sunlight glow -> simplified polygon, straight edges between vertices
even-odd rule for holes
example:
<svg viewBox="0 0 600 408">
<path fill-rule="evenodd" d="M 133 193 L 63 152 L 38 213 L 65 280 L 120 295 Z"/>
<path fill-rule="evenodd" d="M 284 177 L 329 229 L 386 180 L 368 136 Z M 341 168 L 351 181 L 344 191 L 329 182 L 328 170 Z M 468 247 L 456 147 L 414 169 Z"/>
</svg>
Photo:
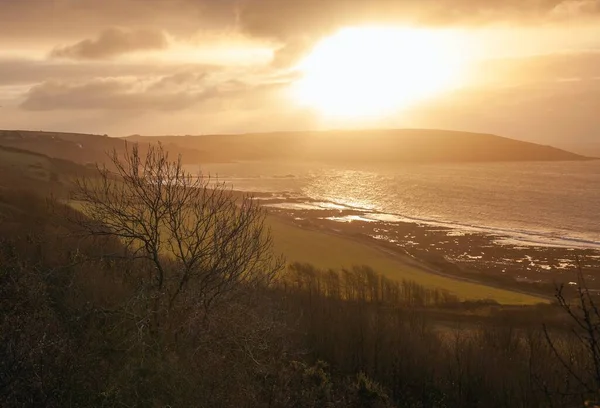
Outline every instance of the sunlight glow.
<svg viewBox="0 0 600 408">
<path fill-rule="evenodd" d="M 458 33 L 450 31 L 386 27 L 355 27 L 344 29 L 320 42 L 298 67 L 304 76 L 293 87 L 294 97 L 299 103 L 316 109 L 325 116 L 346 118 L 367 117 L 383 117 L 421 100 L 460 86 L 464 76 L 467 50 Z"/>
</svg>

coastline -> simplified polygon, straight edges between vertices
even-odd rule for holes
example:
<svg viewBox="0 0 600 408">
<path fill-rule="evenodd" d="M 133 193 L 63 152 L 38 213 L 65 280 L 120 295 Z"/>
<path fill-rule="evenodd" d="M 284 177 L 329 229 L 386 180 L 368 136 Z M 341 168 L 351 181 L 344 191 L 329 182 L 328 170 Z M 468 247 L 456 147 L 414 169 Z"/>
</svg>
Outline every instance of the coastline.
<svg viewBox="0 0 600 408">
<path fill-rule="evenodd" d="M 341 222 L 359 221 L 372 222 L 379 221 L 397 223 L 416 224 L 436 229 L 444 229 L 453 231 L 457 234 L 477 234 L 494 237 L 499 244 L 524 247 L 540 247 L 574 249 L 585 250 L 589 249 L 598 251 L 600 256 L 600 236 L 596 238 L 588 234 L 570 235 L 560 235 L 556 233 L 545 232 L 497 226 L 484 226 L 476 224 L 470 224 L 453 221 L 446 221 L 433 218 L 414 217 L 393 213 L 383 212 L 366 208 L 357 207 L 303 197 L 280 195 L 273 193 L 251 192 L 269 208 L 278 208 L 284 210 L 343 210 L 338 214 L 327 218 Z"/>
<path fill-rule="evenodd" d="M 442 224 L 424 223 L 378 213 L 367 213 L 363 210 L 326 203 L 320 207 L 309 201 L 278 196 L 268 193 L 255 193 L 270 215 L 296 227 L 330 234 L 367 245 L 398 261 L 427 273 L 448 278 L 540 297 L 547 300 L 552 298 L 557 285 L 577 282 L 577 264 L 581 266 L 588 285 L 592 290 L 600 290 L 600 282 L 593 272 L 600 271 L 600 250 L 594 247 L 573 247 L 540 242 L 525 243 L 503 235 L 475 227 L 471 229 L 453 228 Z"/>
<path fill-rule="evenodd" d="M 410 255 L 397 250 L 392 249 L 378 241 L 372 240 L 365 236 L 353 235 L 349 235 L 334 229 L 327 229 L 322 227 L 298 224 L 294 222 L 295 220 L 285 215 L 269 213 L 269 217 L 274 217 L 292 227 L 334 236 L 344 240 L 354 242 L 372 248 L 384 256 L 394 260 L 408 267 L 417 269 L 425 273 L 453 280 L 476 285 L 482 285 L 491 288 L 508 291 L 532 297 L 539 298 L 540 302 L 547 301 L 551 301 L 555 298 L 547 294 L 516 288 L 508 288 L 498 283 L 486 281 L 467 276 L 461 276 L 457 274 L 446 273 L 442 269 Z"/>
<path fill-rule="evenodd" d="M 288 264 L 296 262 L 310 264 L 322 270 L 351 268 L 355 266 L 367 266 L 391 280 L 410 281 L 426 287 L 433 288 L 450 293 L 464 301 L 483 301 L 487 304 L 513 305 L 518 306 L 548 303 L 548 297 L 532 293 L 521 292 L 475 281 L 442 274 L 427 268 L 421 263 L 400 254 L 391 253 L 380 245 L 369 242 L 359 237 L 354 237 L 334 231 L 314 228 L 304 225 L 297 225 L 292 218 L 274 214 L 268 214 L 267 223 L 272 233 L 276 252 L 284 255 Z"/>
</svg>

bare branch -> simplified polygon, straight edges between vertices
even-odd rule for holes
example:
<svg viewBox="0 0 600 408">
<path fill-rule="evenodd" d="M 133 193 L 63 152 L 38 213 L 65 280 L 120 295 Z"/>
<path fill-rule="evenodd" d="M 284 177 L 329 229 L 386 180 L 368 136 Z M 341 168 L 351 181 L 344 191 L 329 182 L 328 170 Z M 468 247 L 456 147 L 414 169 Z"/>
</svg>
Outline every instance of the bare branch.
<svg viewBox="0 0 600 408">
<path fill-rule="evenodd" d="M 174 307 L 188 308 L 200 306 L 207 312 L 215 303 L 235 294 L 245 293 L 247 288 L 259 285 L 268 285 L 282 265 L 281 260 L 273 256 L 270 232 L 265 226 L 265 213 L 251 196 L 238 196 L 223 184 L 202 174 L 195 176 L 185 170 L 180 157 L 172 161 L 161 144 L 149 146 L 146 156 L 141 158 L 139 147 L 135 144 L 121 155 L 114 151 L 108 155 L 114 172 L 99 166 L 96 178 L 79 178 L 75 183 L 74 202 L 81 207 L 82 216 L 74 220 L 87 235 L 113 237 L 119 239 L 127 249 L 130 259 L 142 259 L 152 264 L 154 314 L 169 315 L 168 310 Z"/>
</svg>

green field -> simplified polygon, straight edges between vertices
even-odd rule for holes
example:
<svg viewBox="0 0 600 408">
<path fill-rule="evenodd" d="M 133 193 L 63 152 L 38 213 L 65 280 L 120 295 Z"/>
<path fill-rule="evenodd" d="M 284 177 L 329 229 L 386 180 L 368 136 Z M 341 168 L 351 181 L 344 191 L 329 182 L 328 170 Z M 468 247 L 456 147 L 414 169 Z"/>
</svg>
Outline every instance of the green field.
<svg viewBox="0 0 600 408">
<path fill-rule="evenodd" d="M 322 269 L 349 267 L 356 265 L 367 265 L 389 278 L 401 280 L 411 280 L 422 285 L 444 289 L 464 300 L 492 299 L 502 304 L 523 305 L 541 303 L 548 303 L 545 299 L 510 291 L 436 275 L 407 264 L 371 246 L 353 240 L 322 232 L 303 229 L 272 216 L 268 218 L 268 223 L 272 230 L 276 251 L 284 254 L 288 262 L 303 262 L 312 264 Z"/>
</svg>

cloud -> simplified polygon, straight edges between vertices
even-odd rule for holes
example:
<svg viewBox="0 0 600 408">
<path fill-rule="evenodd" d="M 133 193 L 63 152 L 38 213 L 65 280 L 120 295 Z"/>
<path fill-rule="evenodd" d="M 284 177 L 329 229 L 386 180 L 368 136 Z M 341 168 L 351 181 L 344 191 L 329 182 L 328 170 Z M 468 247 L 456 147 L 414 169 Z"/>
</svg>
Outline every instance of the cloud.
<svg viewBox="0 0 600 408">
<path fill-rule="evenodd" d="M 0 47 L 21 50 L 19 42 L 44 50 L 59 44 L 68 44 L 53 51 L 53 57 L 77 59 L 98 59 L 114 57 L 129 52 L 162 49 L 168 45 L 164 32 L 178 39 L 190 38 L 199 32 L 216 34 L 225 36 L 234 32 L 258 39 L 275 40 L 282 47 L 273 65 L 280 67 L 293 63 L 298 54 L 293 50 L 303 41 L 313 42 L 343 26 L 367 24 L 409 24 L 433 26 L 458 25 L 462 27 L 501 22 L 529 25 L 564 19 L 565 14 L 576 19 L 596 15 L 598 0 L 351 0 L 91 0 L 0 0 Z M 112 27 L 127 27 L 130 31 L 116 30 L 102 31 Z"/>
<path fill-rule="evenodd" d="M 600 46 L 594 21 L 587 20 L 599 16 L 597 0 L 211 0 L 0 0 L 0 50 L 11 52 L 0 57 L 0 115 L 3 123 L 78 125 L 79 130 L 110 128 L 133 133 L 145 128 L 154 132 L 157 123 L 174 132 L 185 132 L 201 128 L 240 131 L 261 130 L 268 126 L 289 129 L 302 127 L 292 119 L 288 121 L 279 116 L 286 112 L 295 119 L 299 108 L 283 96 L 283 89 L 300 74 L 284 69 L 293 66 L 321 37 L 347 25 L 374 24 L 408 24 L 434 26 L 456 25 L 466 29 L 498 22 L 508 22 L 510 27 L 500 24 L 488 28 L 508 37 L 497 50 L 515 56 L 560 50 L 579 51 L 596 49 Z M 490 80 L 479 87 L 536 84 L 526 91 L 513 89 L 498 97 L 494 91 L 475 96 L 463 95 L 464 106 L 453 101 L 445 110 L 449 127 L 464 128 L 481 120 L 481 130 L 492 131 L 511 122 L 510 116 L 498 116 L 503 112 L 520 113 L 512 102 L 533 95 L 549 98 L 547 102 L 523 102 L 532 109 L 521 109 L 529 115 L 519 119 L 523 129 L 534 122 L 532 115 L 548 106 L 565 107 L 565 130 L 577 100 L 587 102 L 580 110 L 597 103 L 597 92 L 590 89 L 589 78 L 599 77 L 600 54 L 584 53 L 527 60 L 490 61 L 473 75 L 485 75 Z M 245 42 L 274 49 L 271 66 L 245 64 L 233 59 L 217 60 L 218 67 L 183 62 L 214 61 L 198 57 L 212 50 L 228 56 L 233 52 L 226 47 L 243 48 Z M 118 56 L 153 50 L 152 61 L 133 58 L 121 64 Z M 566 88 L 586 85 L 581 95 L 567 96 Z M 559 78 L 581 78 L 580 83 L 559 83 Z M 443 113 L 428 116 L 430 127 L 436 117 L 444 118 Z M 546 113 L 549 131 L 554 118 Z M 566 31 L 568 41 L 556 39 Z M 460 123 L 451 121 L 464 113 Z M 548 89 L 555 82 L 563 87 Z M 569 98 L 570 107 L 559 98 Z M 515 55 L 522 45 L 527 50 Z M 494 104 L 503 109 L 486 109 Z M 558 33 L 550 38 L 550 28 Z M 581 123 L 597 123 L 592 118 Z"/>
<path fill-rule="evenodd" d="M 50 55 L 53 58 L 63 58 L 81 60 L 92 60 L 109 58 L 132 52 L 167 49 L 169 43 L 168 38 L 164 32 L 156 30 L 143 30 L 125 31 L 115 28 L 102 31 L 97 38 L 84 40 L 69 46 L 55 48 Z"/>
<path fill-rule="evenodd" d="M 478 74 L 483 74 L 494 83 L 503 85 L 514 84 L 550 82 L 563 78 L 574 78 L 591 79 L 599 74 L 600 58 L 600 52 L 573 52 L 569 53 L 558 53 L 517 58 L 493 59 L 480 62 L 476 70 Z"/>
<path fill-rule="evenodd" d="M 0 0 L 0 37 L 9 36 L 12 40 L 21 39 L 31 39 L 51 42 L 53 40 L 70 41 L 74 38 L 87 38 L 109 27 L 127 27 L 131 29 L 156 29 L 165 30 L 175 35 L 192 33 L 200 27 L 211 30 L 226 25 L 228 21 L 233 21 L 233 9 L 230 0 L 62 0 Z"/>
<path fill-rule="evenodd" d="M 300 36 L 308 36 L 317 37 L 343 26 L 354 24 L 396 22 L 409 21 L 414 20 L 416 15 L 435 11 L 437 7 L 433 1 L 399 0 L 314 0 L 292 1 L 268 0 L 247 0 L 240 3 L 239 16 L 239 24 L 243 31 L 253 36 L 286 40 Z"/>
<path fill-rule="evenodd" d="M 479 25 L 492 22 L 521 22 L 542 21 L 557 7 L 561 0 L 380 0 L 313 0 L 293 1 L 271 0 L 247 0 L 240 3 L 239 24 L 246 33 L 260 37 L 281 39 L 285 41 L 299 35 L 319 36 L 347 25 L 374 24 L 399 24 L 403 23 L 441 26 L 452 25 Z M 600 0 L 575 0 L 574 3 L 592 3 Z M 585 10 L 592 9 L 590 4 L 580 7 Z"/>
<path fill-rule="evenodd" d="M 75 63 L 71 61 L 55 60 L 37 60 L 21 58 L 4 59 L 0 58 L 0 85 L 34 84 L 49 80 L 65 81 L 63 80 L 82 81 L 97 77 L 129 77 L 136 76 L 140 77 L 147 76 L 163 77 L 173 73 L 174 65 L 160 64 L 136 63 L 118 64 L 107 61 L 96 61 L 81 63 Z M 202 64 L 177 64 L 178 71 L 215 72 L 222 68 L 218 66 Z"/>
<path fill-rule="evenodd" d="M 587 9 L 591 0 L 515 0 L 293 0 L 60 0 L 0 0 L 0 37 L 4 36 L 36 38 L 72 38 L 76 36 L 88 36 L 110 26 L 129 27 L 133 29 L 150 28 L 165 30 L 174 35 L 181 36 L 192 34 L 200 29 L 207 31 L 231 31 L 237 27 L 254 37 L 286 39 L 300 35 L 318 36 L 344 25 L 355 24 L 409 22 L 420 24 L 466 24 L 500 20 L 515 21 L 544 16 L 560 4 L 567 3 L 587 3 L 582 9 Z"/>
<path fill-rule="evenodd" d="M 462 90 L 437 100 L 414 107 L 406 116 L 410 119 L 409 127 L 430 127 L 494 133 L 510 137 L 545 143 L 558 140 L 569 141 L 597 141 L 597 130 L 600 126 L 600 115 L 596 114 L 600 102 L 600 82 L 590 79 L 568 82 L 554 80 L 525 83 L 519 86 Z"/>
<path fill-rule="evenodd" d="M 200 104 L 226 110 L 243 106 L 247 108 L 258 107 L 265 110 L 265 102 L 276 103 L 270 96 L 287 84 L 279 82 L 251 84 L 236 80 L 211 81 L 207 73 L 182 71 L 166 76 L 151 79 L 129 78 L 95 78 L 84 82 L 61 81 L 46 81 L 31 88 L 24 96 L 24 100 L 20 105 L 22 109 L 32 111 L 69 110 L 142 111 L 175 111 L 184 110 Z"/>
<path fill-rule="evenodd" d="M 562 18 L 569 18 L 594 15 L 596 14 L 600 14 L 600 0 L 565 0 L 555 6 L 551 11 L 552 16 Z"/>
<path fill-rule="evenodd" d="M 155 110 L 162 111 L 181 110 L 189 107 L 202 98 L 202 91 L 183 91 L 179 90 L 161 91 L 152 88 L 155 83 L 149 85 L 141 83 L 136 79 L 114 78 L 98 78 L 85 82 L 75 82 L 47 81 L 32 87 L 26 95 L 25 100 L 21 105 L 23 109 L 33 111 L 62 110 L 135 110 L 142 111 Z"/>
<path fill-rule="evenodd" d="M 314 43 L 305 37 L 298 37 L 290 40 L 281 47 L 275 50 L 272 62 L 272 67 L 277 68 L 287 68 L 296 64 L 309 50 Z"/>
<path fill-rule="evenodd" d="M 175 89 L 182 91 L 186 90 L 188 91 L 204 83 L 208 76 L 208 72 L 197 72 L 187 70 L 189 71 L 181 71 L 171 75 L 165 76 L 161 78 L 150 86 L 149 89 L 155 91 L 172 91 Z"/>
</svg>

